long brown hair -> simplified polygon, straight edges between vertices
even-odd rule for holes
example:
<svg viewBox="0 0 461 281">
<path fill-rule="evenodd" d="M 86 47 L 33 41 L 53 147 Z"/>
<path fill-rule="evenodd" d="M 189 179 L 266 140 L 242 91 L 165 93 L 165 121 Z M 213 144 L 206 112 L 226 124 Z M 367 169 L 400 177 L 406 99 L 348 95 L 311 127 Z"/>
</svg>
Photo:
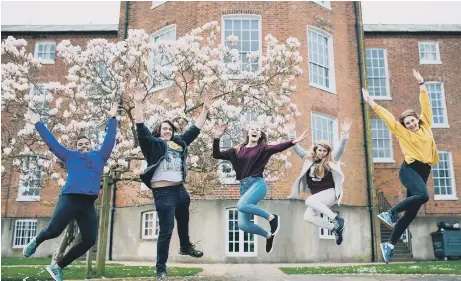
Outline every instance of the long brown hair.
<svg viewBox="0 0 461 281">
<path fill-rule="evenodd" d="M 167 123 L 171 126 L 172 130 L 172 139 L 176 131 L 178 131 L 177 127 L 174 125 L 172 121 L 168 120 L 165 120 L 160 122 L 155 125 L 152 132 L 152 136 L 157 138 L 160 137 L 161 129 L 161 127 L 163 123 Z"/>
<path fill-rule="evenodd" d="M 418 114 L 412 109 L 407 109 L 401 114 L 399 118 L 399 122 L 406 128 L 404 121 L 405 118 L 411 116 L 419 120 L 418 124 L 421 126 L 423 123 L 424 122 L 420 119 Z"/>
<path fill-rule="evenodd" d="M 315 162 L 321 159 L 317 157 L 316 153 L 319 146 L 321 146 L 326 149 L 328 153 L 325 158 L 322 159 L 314 172 L 314 174 L 318 177 L 322 177 L 325 175 L 325 171 L 331 169 L 328 167 L 328 163 L 336 163 L 332 155 L 332 144 L 328 141 L 324 140 L 320 140 L 315 143 L 309 151 L 309 153 L 307 157 L 311 159 Z"/>
<path fill-rule="evenodd" d="M 245 131 L 244 140 L 245 138 L 244 142 L 239 145 L 235 147 L 236 151 L 239 152 L 240 148 L 246 146 L 249 142 L 249 136 L 248 132 L 249 130 L 249 126 L 248 129 Z M 264 133 L 261 129 L 261 134 L 260 138 L 259 138 L 257 143 L 258 145 L 261 144 L 265 145 L 268 142 L 266 133 Z M 252 125 L 251 123 L 250 126 Z"/>
</svg>

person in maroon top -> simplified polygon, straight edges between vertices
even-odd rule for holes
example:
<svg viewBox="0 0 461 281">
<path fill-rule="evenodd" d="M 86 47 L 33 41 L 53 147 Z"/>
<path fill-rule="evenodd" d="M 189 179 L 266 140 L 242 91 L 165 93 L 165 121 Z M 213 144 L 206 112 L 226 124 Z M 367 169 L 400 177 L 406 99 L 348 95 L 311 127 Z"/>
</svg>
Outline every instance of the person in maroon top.
<svg viewBox="0 0 461 281">
<path fill-rule="evenodd" d="M 236 173 L 236 179 L 240 181 L 240 193 L 241 197 L 237 204 L 238 214 L 238 225 L 239 229 L 245 232 L 259 235 L 267 239 L 266 248 L 267 253 L 272 252 L 274 238 L 279 229 L 280 223 L 280 218 L 278 215 L 269 213 L 257 205 L 259 201 L 263 200 L 267 192 L 267 185 L 263 177 L 264 168 L 273 154 L 283 151 L 302 141 L 306 136 L 307 131 L 302 134 L 299 138 L 281 143 L 276 145 L 267 145 L 267 135 L 261 130 L 261 126 L 257 124 L 250 124 L 244 143 L 236 147 L 224 151 L 220 151 L 220 139 L 224 133 L 226 126 L 225 124 L 216 130 L 216 136 L 213 143 L 213 158 L 230 161 Z M 264 218 L 269 221 L 271 230 L 269 232 L 249 220 L 253 214 Z"/>
</svg>

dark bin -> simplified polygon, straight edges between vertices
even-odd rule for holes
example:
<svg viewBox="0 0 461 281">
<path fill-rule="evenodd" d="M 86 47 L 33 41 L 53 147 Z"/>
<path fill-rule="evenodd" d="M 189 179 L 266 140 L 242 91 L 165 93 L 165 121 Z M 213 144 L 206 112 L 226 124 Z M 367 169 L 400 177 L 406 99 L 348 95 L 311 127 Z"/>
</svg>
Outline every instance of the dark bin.
<svg viewBox="0 0 461 281">
<path fill-rule="evenodd" d="M 461 258 L 461 230 L 442 230 L 440 231 L 434 232 L 430 234 L 432 237 L 434 253 L 435 257 L 441 259 L 454 259 Z"/>
</svg>

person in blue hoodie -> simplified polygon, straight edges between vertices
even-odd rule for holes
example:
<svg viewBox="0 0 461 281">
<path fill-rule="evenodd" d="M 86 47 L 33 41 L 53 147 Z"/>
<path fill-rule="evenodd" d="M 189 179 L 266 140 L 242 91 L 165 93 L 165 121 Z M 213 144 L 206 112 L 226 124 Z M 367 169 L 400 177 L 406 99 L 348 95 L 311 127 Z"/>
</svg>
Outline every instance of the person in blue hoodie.
<svg viewBox="0 0 461 281">
<path fill-rule="evenodd" d="M 148 166 L 141 175 L 141 179 L 153 192 L 155 207 L 158 215 L 160 228 L 157 243 L 157 253 L 156 272 L 158 281 L 168 281 L 166 264 L 168 257 L 170 242 L 174 226 L 174 221 L 176 217 L 180 247 L 179 254 L 199 258 L 203 256 L 203 252 L 195 249 L 189 238 L 189 218 L 190 196 L 183 184 L 186 180 L 187 172 L 186 160 L 187 156 L 187 148 L 198 136 L 205 121 L 212 102 L 208 99 L 203 105 L 202 111 L 195 124 L 190 126 L 183 134 L 174 135 L 177 129 L 170 120 L 158 122 L 151 133 L 144 123 L 142 104 L 145 93 L 138 91 L 134 93 L 136 127 L 139 144 Z"/>
<path fill-rule="evenodd" d="M 98 223 L 94 202 L 98 197 L 104 167 L 111 154 L 115 144 L 117 124 L 116 116 L 118 104 L 114 104 L 108 113 L 109 121 L 106 135 L 100 150 L 92 150 L 91 140 L 84 136 L 79 137 L 76 144 L 77 150 L 71 150 L 61 145 L 47 128 L 38 115 L 30 111 L 25 117 L 28 122 L 34 124 L 36 129 L 53 154 L 65 164 L 68 172 L 68 180 L 62 188 L 54 211 L 48 226 L 44 229 L 25 246 L 23 253 L 26 258 L 34 254 L 38 246 L 44 241 L 58 237 L 72 220 L 76 220 L 81 234 L 82 240 L 71 248 L 55 265 L 50 265 L 45 268 L 56 281 L 63 281 L 63 269 L 88 251 L 95 243 L 97 237 Z"/>
</svg>

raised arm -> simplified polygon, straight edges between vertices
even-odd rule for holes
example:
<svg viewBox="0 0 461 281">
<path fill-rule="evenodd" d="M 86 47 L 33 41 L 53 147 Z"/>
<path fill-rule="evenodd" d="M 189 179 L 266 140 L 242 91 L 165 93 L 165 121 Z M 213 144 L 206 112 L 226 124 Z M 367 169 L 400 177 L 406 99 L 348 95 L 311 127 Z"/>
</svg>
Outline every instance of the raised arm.
<svg viewBox="0 0 461 281">
<path fill-rule="evenodd" d="M 297 155 L 302 159 L 307 156 L 308 152 L 302 148 L 299 144 L 295 144 L 293 147 L 294 150 Z"/>
<path fill-rule="evenodd" d="M 281 152 L 295 145 L 294 140 L 290 140 L 290 141 L 283 142 L 275 145 L 266 145 L 265 149 L 264 150 L 265 153 L 273 154 Z"/>
<path fill-rule="evenodd" d="M 347 142 L 349 138 L 349 132 L 351 127 L 351 123 L 353 123 L 347 117 L 341 125 L 341 134 L 340 143 L 338 148 L 335 152 L 334 159 L 337 161 L 339 161 L 344 153 Z"/>
<path fill-rule="evenodd" d="M 135 85 L 132 86 L 134 104 L 135 106 L 135 120 L 136 124 L 140 124 L 144 122 L 143 113 L 142 104 L 145 94 L 140 88 Z"/>
<path fill-rule="evenodd" d="M 406 133 L 406 128 L 398 122 L 392 114 L 384 108 L 375 103 L 371 98 L 368 93 L 368 91 L 363 88 L 362 89 L 363 97 L 365 101 L 369 103 L 370 105 L 380 118 L 384 121 L 386 125 L 393 134 L 397 136 L 400 136 Z"/>
<path fill-rule="evenodd" d="M 40 122 L 40 115 L 29 110 L 24 116 L 27 122 L 34 125 L 43 140 L 49 148 L 52 153 L 58 158 L 65 163 L 69 150 L 59 143 L 49 130 L 47 128 L 44 123 Z"/>
<path fill-rule="evenodd" d="M 420 119 L 425 123 L 429 125 L 429 127 L 432 127 L 433 115 L 429 97 L 427 89 L 424 83 L 424 80 L 420 73 L 414 69 L 413 70 L 413 74 L 418 83 L 420 88 L 419 99 L 421 107 L 421 112 Z"/>
<path fill-rule="evenodd" d="M 299 143 L 305 139 L 307 135 L 308 129 L 306 129 L 301 136 L 293 140 L 294 145 L 293 148 L 296 154 L 302 159 L 309 153 L 303 149 L 299 144 Z"/>
<path fill-rule="evenodd" d="M 211 107 L 212 102 L 210 99 L 206 99 L 203 104 L 202 110 L 201 113 L 195 122 L 195 126 L 199 129 L 203 129 L 202 128 L 206 120 L 206 118 Z"/>
<path fill-rule="evenodd" d="M 179 138 L 185 141 L 187 145 L 189 145 L 197 138 L 201 131 L 197 126 L 197 125 L 192 124 L 183 134 L 176 136 Z"/>
<path fill-rule="evenodd" d="M 213 141 L 213 158 L 223 160 L 231 160 L 231 155 L 233 152 L 233 148 L 228 149 L 224 151 L 221 151 L 220 148 L 220 139 L 216 138 Z"/>
<path fill-rule="evenodd" d="M 233 148 L 223 151 L 220 150 L 220 139 L 223 135 L 227 127 L 228 126 L 224 124 L 220 126 L 214 131 L 215 137 L 213 141 L 213 158 L 217 159 L 226 160 L 230 160 L 230 156 L 233 152 Z"/>
<path fill-rule="evenodd" d="M 105 138 L 101 147 L 100 152 L 105 162 L 108 160 L 113 149 L 114 148 L 116 135 L 117 125 L 116 115 L 117 113 L 118 105 L 115 103 L 112 107 L 108 114 L 109 119 L 108 124 L 108 129 Z"/>
</svg>

